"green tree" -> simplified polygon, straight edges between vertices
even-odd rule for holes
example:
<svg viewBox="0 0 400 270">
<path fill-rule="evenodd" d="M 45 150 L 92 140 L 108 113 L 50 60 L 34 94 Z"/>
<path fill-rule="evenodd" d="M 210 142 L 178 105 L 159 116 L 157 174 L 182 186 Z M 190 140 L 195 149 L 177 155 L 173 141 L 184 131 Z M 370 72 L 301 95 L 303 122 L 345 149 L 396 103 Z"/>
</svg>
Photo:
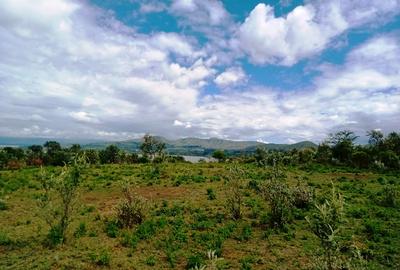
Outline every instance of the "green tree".
<svg viewBox="0 0 400 270">
<path fill-rule="evenodd" d="M 161 141 L 155 137 L 148 134 L 146 134 L 143 138 L 142 144 L 140 145 L 140 149 L 142 153 L 143 156 L 147 158 L 151 161 L 155 161 L 156 157 L 157 158 L 162 161 L 164 159 L 165 155 L 165 151 L 166 147 L 165 143 Z"/>
<path fill-rule="evenodd" d="M 212 155 L 212 157 L 216 159 L 220 162 L 223 162 L 226 158 L 225 152 L 222 150 L 215 150 Z"/>
<path fill-rule="evenodd" d="M 100 151 L 99 154 L 100 161 L 102 164 L 117 163 L 119 162 L 119 155 L 120 149 L 115 145 L 110 145 L 105 148 L 105 149 Z"/>
<path fill-rule="evenodd" d="M 351 160 L 354 145 L 354 141 L 358 138 L 352 131 L 344 130 L 330 135 L 328 141 L 331 145 L 332 153 L 334 158 L 336 158 L 339 162 L 344 163 L 349 163 Z"/>
</svg>

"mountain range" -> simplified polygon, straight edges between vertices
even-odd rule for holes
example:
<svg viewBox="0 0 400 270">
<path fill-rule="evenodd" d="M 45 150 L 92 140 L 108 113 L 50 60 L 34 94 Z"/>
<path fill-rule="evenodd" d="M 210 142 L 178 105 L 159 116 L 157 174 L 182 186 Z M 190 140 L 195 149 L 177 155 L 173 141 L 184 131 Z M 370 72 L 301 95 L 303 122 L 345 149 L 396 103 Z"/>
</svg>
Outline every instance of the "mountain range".
<svg viewBox="0 0 400 270">
<path fill-rule="evenodd" d="M 264 148 L 268 150 L 283 150 L 300 149 L 312 147 L 317 147 L 315 143 L 308 141 L 304 141 L 292 144 L 283 144 L 265 143 L 253 141 L 238 141 L 213 138 L 206 139 L 196 138 L 184 138 L 173 140 L 162 137 L 155 137 L 159 140 L 165 143 L 168 154 L 181 155 L 208 156 L 212 154 L 212 152 L 218 149 L 223 150 L 229 154 L 241 154 L 252 153 L 258 148 Z M 65 148 L 75 143 L 80 143 L 83 149 L 103 149 L 109 145 L 113 144 L 126 151 L 133 152 L 138 152 L 140 149 L 141 139 L 135 139 L 123 141 L 105 141 L 61 139 L 37 138 L 22 138 L 0 137 L 0 146 L 9 146 L 26 147 L 33 144 L 43 144 L 47 141 L 52 140 L 59 141 Z"/>
</svg>

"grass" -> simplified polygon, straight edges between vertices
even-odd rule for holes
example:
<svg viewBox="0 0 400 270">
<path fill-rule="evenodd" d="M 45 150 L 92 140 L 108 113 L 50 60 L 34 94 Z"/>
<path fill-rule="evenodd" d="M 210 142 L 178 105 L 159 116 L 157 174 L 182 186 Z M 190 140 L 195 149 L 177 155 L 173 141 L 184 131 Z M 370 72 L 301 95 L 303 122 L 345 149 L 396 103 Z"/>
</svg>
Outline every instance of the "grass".
<svg viewBox="0 0 400 270">
<path fill-rule="evenodd" d="M 162 164 L 157 173 L 153 172 L 151 166 L 145 164 L 129 165 L 98 165 L 88 168 L 83 174 L 83 183 L 80 189 L 76 212 L 69 230 L 68 242 L 51 249 L 44 244 L 49 229 L 40 217 L 36 203 L 39 185 L 37 179 L 40 169 L 29 168 L 16 171 L 0 170 L 0 190 L 6 206 L 0 210 L 0 269 L 92 269 L 108 267 L 112 269 L 186 269 L 191 266 L 207 262 L 206 251 L 215 250 L 219 258 L 223 258 L 219 263 L 222 269 L 308 269 L 318 249 L 318 239 L 310 232 L 305 217 L 311 214 L 312 206 L 294 210 L 292 221 L 283 229 L 270 228 L 268 220 L 270 212 L 269 206 L 259 193 L 259 188 L 271 173 L 269 169 L 260 168 L 252 164 L 242 164 L 244 188 L 243 218 L 237 221 L 231 220 L 225 206 L 227 180 L 229 176 L 229 164 L 209 163 L 190 164 L 184 163 Z M 290 167 L 284 168 L 288 185 L 294 188 L 300 180 L 313 188 L 318 203 L 329 197 L 332 182 L 343 195 L 345 200 L 345 220 L 340 235 L 343 250 L 353 245 L 357 246 L 368 263 L 368 269 L 396 269 L 400 260 L 400 214 L 397 193 L 393 192 L 388 195 L 387 190 L 400 190 L 400 175 L 393 173 L 387 175 L 348 168 L 335 168 L 311 165 L 303 168 Z M 148 200 L 150 206 L 148 218 L 142 223 L 131 228 L 120 228 L 115 219 L 115 208 L 121 200 L 121 185 L 126 182 L 136 185 L 136 192 Z M 46 168 L 56 174 L 61 169 L 50 167 Z"/>
</svg>

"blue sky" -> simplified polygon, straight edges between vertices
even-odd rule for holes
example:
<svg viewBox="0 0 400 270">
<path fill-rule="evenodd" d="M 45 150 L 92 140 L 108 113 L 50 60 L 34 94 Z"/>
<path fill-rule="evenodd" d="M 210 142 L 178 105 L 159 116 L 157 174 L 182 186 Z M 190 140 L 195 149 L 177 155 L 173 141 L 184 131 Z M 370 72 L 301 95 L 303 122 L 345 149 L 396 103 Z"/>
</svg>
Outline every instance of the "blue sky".
<svg viewBox="0 0 400 270">
<path fill-rule="evenodd" d="M 22 136 L 72 138 L 89 138 L 116 140 L 141 136 L 147 132 L 172 138 L 193 136 L 289 143 L 304 140 L 322 141 L 329 133 L 342 129 L 350 129 L 362 136 L 369 129 L 379 129 L 385 132 L 400 130 L 400 0 L 318 1 L 279 0 L 267 1 L 172 0 L 168 1 L 114 0 L 23 0 L 17 1 L 5 0 L 0 2 L 0 92 L 0 136 Z"/>
</svg>

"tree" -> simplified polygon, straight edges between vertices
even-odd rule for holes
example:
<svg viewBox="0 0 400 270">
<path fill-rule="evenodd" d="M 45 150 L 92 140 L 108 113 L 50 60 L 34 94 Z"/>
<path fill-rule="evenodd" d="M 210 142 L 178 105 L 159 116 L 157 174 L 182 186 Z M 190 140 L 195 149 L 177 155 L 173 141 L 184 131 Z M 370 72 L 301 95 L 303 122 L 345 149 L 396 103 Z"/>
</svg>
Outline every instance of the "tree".
<svg viewBox="0 0 400 270">
<path fill-rule="evenodd" d="M 42 187 L 42 192 L 39 197 L 38 204 L 41 209 L 41 213 L 44 219 L 50 228 L 47 238 L 49 245 L 53 246 L 61 243 L 65 243 L 67 239 L 66 233 L 72 217 L 79 186 L 80 186 L 82 180 L 81 173 L 86 164 L 85 156 L 75 157 L 75 158 L 70 165 L 64 165 L 60 174 L 56 177 L 50 176 L 42 169 L 39 180 Z"/>
<path fill-rule="evenodd" d="M 315 160 L 320 163 L 326 164 L 332 161 L 332 151 L 329 145 L 325 142 L 319 145 L 318 146 L 317 151 L 315 156 Z"/>
<path fill-rule="evenodd" d="M 143 156 L 147 158 L 151 161 L 155 161 L 156 157 L 162 160 L 164 158 L 166 145 L 161 141 L 153 136 L 147 134 L 143 137 L 143 141 L 140 147 Z"/>
<path fill-rule="evenodd" d="M 358 137 L 352 131 L 344 130 L 330 135 L 328 141 L 331 145 L 331 146 L 333 157 L 340 161 L 342 163 L 348 163 L 350 162 L 353 150 L 354 142 Z"/>
<path fill-rule="evenodd" d="M 215 150 L 212 155 L 212 157 L 216 159 L 220 162 L 223 162 L 226 158 L 226 156 L 223 150 Z"/>
<path fill-rule="evenodd" d="M 105 149 L 100 151 L 99 154 L 100 162 L 103 164 L 114 163 L 118 163 L 119 159 L 119 153 L 120 151 L 118 147 L 114 145 L 110 145 L 105 148 Z"/>
<path fill-rule="evenodd" d="M 384 136 L 382 132 L 378 130 L 372 130 L 367 132 L 367 136 L 369 137 L 368 142 L 372 147 L 377 147 L 381 146 L 383 142 L 383 138 Z"/>
<path fill-rule="evenodd" d="M 384 146 L 386 150 L 391 150 L 397 154 L 399 157 L 400 155 L 400 133 L 392 132 L 388 134 L 388 135 L 384 140 Z"/>
</svg>

